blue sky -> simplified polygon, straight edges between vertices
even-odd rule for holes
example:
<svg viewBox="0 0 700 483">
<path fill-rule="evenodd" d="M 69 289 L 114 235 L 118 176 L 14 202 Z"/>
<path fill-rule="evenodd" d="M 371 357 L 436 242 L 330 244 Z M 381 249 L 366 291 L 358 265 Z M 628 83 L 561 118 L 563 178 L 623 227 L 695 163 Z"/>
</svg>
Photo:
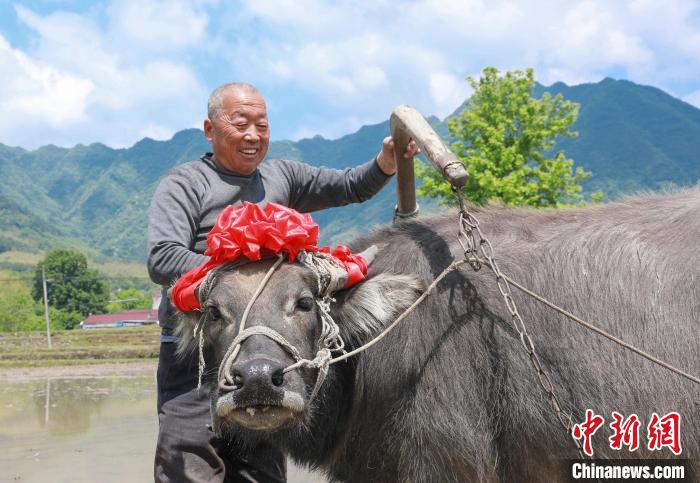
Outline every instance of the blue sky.
<svg viewBox="0 0 700 483">
<path fill-rule="evenodd" d="M 145 136 L 166 140 L 181 128 L 201 127 L 209 92 L 224 81 L 246 81 L 258 86 L 267 99 L 273 139 L 297 139 L 318 134 L 331 139 L 353 132 L 362 125 L 384 121 L 396 105 L 407 102 L 426 114 L 447 116 L 470 94 L 463 76 L 478 74 L 485 65 L 506 69 L 534 67 L 537 80 L 547 85 L 560 80 L 572 84 L 598 81 L 608 76 L 656 86 L 700 108 L 700 1 L 659 1 L 429 0 L 406 1 L 230 0 L 64 0 L 0 1 L 0 143 L 31 148 L 50 143 L 63 146 L 101 142 L 114 147 L 129 146 Z"/>
</svg>

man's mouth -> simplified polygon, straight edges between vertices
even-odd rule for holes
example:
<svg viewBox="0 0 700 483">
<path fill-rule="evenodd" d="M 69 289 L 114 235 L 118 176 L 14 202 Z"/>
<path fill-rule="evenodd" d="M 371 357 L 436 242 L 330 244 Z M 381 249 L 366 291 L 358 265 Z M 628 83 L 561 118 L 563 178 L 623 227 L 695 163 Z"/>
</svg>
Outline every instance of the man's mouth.
<svg viewBox="0 0 700 483">
<path fill-rule="evenodd" d="M 247 157 L 255 157 L 260 152 L 259 148 L 244 148 L 238 151 L 240 153 Z"/>
</svg>

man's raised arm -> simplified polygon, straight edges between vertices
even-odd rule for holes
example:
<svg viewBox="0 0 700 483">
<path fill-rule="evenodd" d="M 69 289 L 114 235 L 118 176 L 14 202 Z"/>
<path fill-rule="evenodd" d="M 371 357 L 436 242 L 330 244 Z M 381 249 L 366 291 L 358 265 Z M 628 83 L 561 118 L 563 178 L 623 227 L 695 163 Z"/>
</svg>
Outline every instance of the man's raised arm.
<svg viewBox="0 0 700 483">
<path fill-rule="evenodd" d="M 312 211 L 354 203 L 364 202 L 379 192 L 396 171 L 392 138 L 388 137 L 383 140 L 382 148 L 379 154 L 372 160 L 359 166 L 342 170 L 314 167 L 301 163 L 286 161 L 285 173 L 290 179 L 291 192 L 290 197 L 290 206 L 302 211 Z M 410 142 L 404 157 L 412 157 L 420 152 L 416 144 Z"/>
</svg>

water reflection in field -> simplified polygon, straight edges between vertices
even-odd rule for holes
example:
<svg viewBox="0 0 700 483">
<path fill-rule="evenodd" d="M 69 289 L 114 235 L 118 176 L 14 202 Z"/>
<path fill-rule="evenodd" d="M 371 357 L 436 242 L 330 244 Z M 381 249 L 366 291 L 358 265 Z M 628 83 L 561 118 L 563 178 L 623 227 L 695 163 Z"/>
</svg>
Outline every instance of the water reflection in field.
<svg viewBox="0 0 700 483">
<path fill-rule="evenodd" d="M 157 430 L 155 381 L 153 376 L 134 376 L 130 377 L 48 378 L 14 381 L 0 381 L 0 482 L 103 482 L 152 482 L 152 466 Z M 289 482 L 325 481 L 290 466 Z"/>
<path fill-rule="evenodd" d="M 21 381 L 3 381 L 0 388 L 0 481 L 44 482 L 147 481 L 151 478 L 157 419 L 155 415 L 155 387 L 153 375 L 133 377 L 85 378 L 76 379 L 62 378 L 50 378 Z"/>
</svg>

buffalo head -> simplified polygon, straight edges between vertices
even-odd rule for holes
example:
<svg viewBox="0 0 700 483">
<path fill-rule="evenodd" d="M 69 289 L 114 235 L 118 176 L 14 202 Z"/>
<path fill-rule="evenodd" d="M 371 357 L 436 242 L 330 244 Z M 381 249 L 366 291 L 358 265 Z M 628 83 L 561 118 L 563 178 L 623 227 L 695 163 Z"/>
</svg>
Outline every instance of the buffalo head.
<svg viewBox="0 0 700 483">
<path fill-rule="evenodd" d="M 313 360 L 321 346 L 323 319 L 322 309 L 317 302 L 322 298 L 316 273 L 301 263 L 283 263 L 277 268 L 250 309 L 244 328 L 260 331 L 241 340 L 240 350 L 227 368 L 221 361 L 229 361 L 232 344 L 239 334 L 239 323 L 248 303 L 275 260 L 264 260 L 240 265 L 223 265 L 210 274 L 206 290 L 199 289 L 201 312 L 184 313 L 179 326 L 180 352 L 196 351 L 201 343 L 206 370 L 204 378 L 212 383 L 211 410 L 214 430 L 219 435 L 233 432 L 266 438 L 281 432 L 295 431 L 308 426 L 316 412 L 323 412 L 323 397 L 313 398 L 319 375 L 319 368 L 303 366 L 285 373 L 284 369 L 296 362 L 293 349 L 303 358 Z M 348 351 L 367 341 L 417 298 L 421 286 L 414 278 L 402 275 L 376 274 L 370 273 L 367 279 L 352 288 L 336 292 L 330 306 L 330 314 Z M 338 383 L 333 376 L 343 362 L 328 367 L 328 387 Z M 229 384 L 220 376 L 227 371 Z M 201 329 L 201 342 L 194 332 Z"/>
</svg>

